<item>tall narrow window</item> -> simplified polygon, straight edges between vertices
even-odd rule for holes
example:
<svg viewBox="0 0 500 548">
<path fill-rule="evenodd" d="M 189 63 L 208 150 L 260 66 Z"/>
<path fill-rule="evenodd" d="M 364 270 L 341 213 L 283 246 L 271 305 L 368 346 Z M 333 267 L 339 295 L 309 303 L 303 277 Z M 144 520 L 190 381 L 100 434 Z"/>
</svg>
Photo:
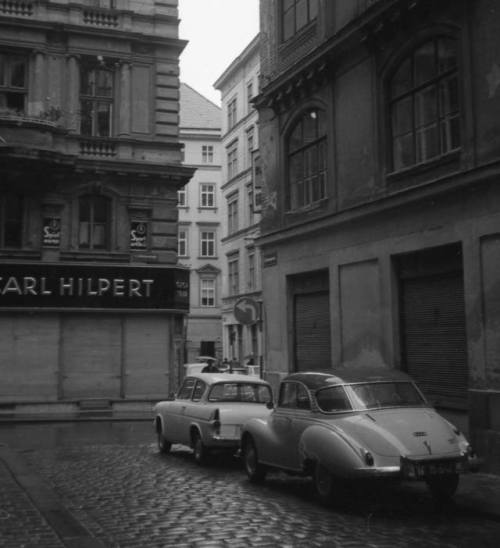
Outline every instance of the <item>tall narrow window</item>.
<svg viewBox="0 0 500 548">
<path fill-rule="evenodd" d="M 326 197 L 326 128 L 324 112 L 318 109 L 314 109 L 306 112 L 294 127 L 288 138 L 288 162 L 289 184 L 287 197 L 289 210 L 295 210 L 308 206 Z"/>
<path fill-rule="evenodd" d="M 90 68 L 83 66 L 81 72 L 80 104 L 81 112 L 81 125 L 80 130 L 81 134 L 87 136 L 108 137 L 112 136 L 113 89 L 113 73 L 109 70 L 101 68 Z"/>
<path fill-rule="evenodd" d="M 237 231 L 239 227 L 238 214 L 238 197 L 237 192 L 228 198 L 227 210 L 228 212 L 228 234 L 232 234 Z"/>
<path fill-rule="evenodd" d="M 204 258 L 211 257 L 215 257 L 216 251 L 215 241 L 216 235 L 215 231 L 211 230 L 202 230 L 200 234 L 200 256 Z"/>
<path fill-rule="evenodd" d="M 87 195 L 80 198 L 79 205 L 79 247 L 83 249 L 95 250 L 108 248 L 110 215 L 110 206 L 109 199 L 103 196 Z"/>
<path fill-rule="evenodd" d="M 253 82 L 251 81 L 247 83 L 247 107 L 248 113 L 252 112 L 253 108 L 253 103 L 251 102 L 254 96 L 254 89 Z"/>
<path fill-rule="evenodd" d="M 200 279 L 201 287 L 200 291 L 201 295 L 201 307 L 215 307 L 215 279 L 209 278 L 211 279 Z"/>
<path fill-rule="evenodd" d="M 200 208 L 211 208 L 215 207 L 215 184 L 211 183 L 200 183 Z"/>
<path fill-rule="evenodd" d="M 0 198 L 0 247 L 20 248 L 22 244 L 23 212 L 23 199 L 21 195 L 10 193 L 5 193 Z"/>
<path fill-rule="evenodd" d="M 237 254 L 228 258 L 228 270 L 229 292 L 230 295 L 237 295 L 239 292 L 239 258 Z"/>
<path fill-rule="evenodd" d="M 392 170 L 396 171 L 430 161 L 460 148 L 460 115 L 457 54 L 457 42 L 451 38 L 438 37 L 421 45 L 400 63 L 389 83 L 389 104 L 392 150 Z"/>
<path fill-rule="evenodd" d="M 255 251 L 256 250 L 252 249 L 248 251 L 247 260 L 248 273 L 247 284 L 247 290 L 251 291 L 255 290 L 256 286 L 256 260 Z"/>
<path fill-rule="evenodd" d="M 228 130 L 232 129 L 236 124 L 237 122 L 237 99 L 235 98 L 228 103 L 227 110 L 227 116 Z"/>
<path fill-rule="evenodd" d="M 252 125 L 247 131 L 247 167 L 252 167 L 253 154 L 255 145 L 254 140 L 254 128 Z"/>
<path fill-rule="evenodd" d="M 181 257 L 186 257 L 188 254 L 188 233 L 186 229 L 179 229 L 178 236 L 178 256 Z"/>
<path fill-rule="evenodd" d="M 25 107 L 27 91 L 27 62 L 25 58 L 19 55 L 12 54 L 0 53 L 0 113 L 21 114 L 25 113 Z"/>
<path fill-rule="evenodd" d="M 290 39 L 292 37 L 301 29 L 316 18 L 318 14 L 318 0 L 281 0 L 282 31 L 283 41 Z"/>
<path fill-rule="evenodd" d="M 184 188 L 177 191 L 177 199 L 178 197 L 177 206 L 180 207 L 186 207 L 187 203 L 187 193 L 185 188 Z"/>
<path fill-rule="evenodd" d="M 227 150 L 227 172 L 228 180 L 236 176 L 238 172 L 238 143 L 236 142 L 230 145 Z"/>
</svg>

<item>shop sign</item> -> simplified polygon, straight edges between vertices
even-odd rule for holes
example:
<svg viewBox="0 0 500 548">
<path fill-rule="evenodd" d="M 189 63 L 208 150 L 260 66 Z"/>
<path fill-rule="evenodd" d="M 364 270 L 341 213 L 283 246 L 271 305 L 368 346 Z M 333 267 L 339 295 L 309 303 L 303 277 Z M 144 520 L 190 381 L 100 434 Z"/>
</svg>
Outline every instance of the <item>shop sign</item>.
<svg viewBox="0 0 500 548">
<path fill-rule="evenodd" d="M 189 274 L 188 270 L 172 267 L 153 267 L 87 265 L 51 264 L 7 264 L 0 264 L 0 308 L 87 309 L 172 309 L 189 310 Z"/>
<path fill-rule="evenodd" d="M 143 221 L 132 221 L 130 231 L 130 249 L 135 250 L 143 250 L 147 249 L 148 227 L 147 223 Z"/>
<path fill-rule="evenodd" d="M 60 243 L 61 235 L 61 222 L 60 218 L 54 217 L 47 217 L 43 219 L 42 240 L 42 245 L 45 247 L 59 247 Z"/>
</svg>

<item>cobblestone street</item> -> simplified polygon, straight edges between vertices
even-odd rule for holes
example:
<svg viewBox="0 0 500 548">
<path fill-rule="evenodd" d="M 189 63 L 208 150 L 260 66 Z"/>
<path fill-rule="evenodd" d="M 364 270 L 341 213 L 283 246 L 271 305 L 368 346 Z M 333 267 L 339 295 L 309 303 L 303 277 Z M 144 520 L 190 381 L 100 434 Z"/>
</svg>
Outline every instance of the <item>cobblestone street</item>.
<svg viewBox="0 0 500 548">
<path fill-rule="evenodd" d="M 191 451 L 182 446 L 175 446 L 168 456 L 159 455 L 151 429 L 151 442 L 145 442 L 146 432 L 152 425 L 144 423 L 144 434 L 136 442 L 111 439 L 97 443 L 61 443 L 46 447 L 17 447 L 18 461 L 26 464 L 26 474 L 35 472 L 53 492 L 75 519 L 73 526 L 87 531 L 99 543 L 92 546 L 121 547 L 202 547 L 206 546 L 309 547 L 384 547 L 429 546 L 449 547 L 474 546 L 497 546 L 500 535 L 500 522 L 472 512 L 458 505 L 444 510 L 437 510 L 425 490 L 417 486 L 405 486 L 387 494 L 365 492 L 363 498 L 340 501 L 331 508 L 325 508 L 315 501 L 309 480 L 272 473 L 262 486 L 249 484 L 237 459 L 217 458 L 205 469 L 193 463 Z M 5 548 L 37 547 L 47 548 L 71 545 L 56 534 L 3 465 L 0 470 L 2 490 L 0 497 L 0 547 Z M 77 543 L 71 546 L 91 546 Z"/>
</svg>

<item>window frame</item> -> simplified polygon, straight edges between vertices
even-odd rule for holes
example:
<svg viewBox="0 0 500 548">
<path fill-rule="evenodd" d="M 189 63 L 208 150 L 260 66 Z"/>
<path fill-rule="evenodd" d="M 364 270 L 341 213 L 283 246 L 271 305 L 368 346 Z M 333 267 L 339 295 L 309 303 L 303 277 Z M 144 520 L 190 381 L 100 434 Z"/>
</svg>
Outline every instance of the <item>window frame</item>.
<svg viewBox="0 0 500 548">
<path fill-rule="evenodd" d="M 287 180 L 285 196 L 286 212 L 295 212 L 314 207 L 327 198 L 328 163 L 327 159 L 328 143 L 327 116 L 326 110 L 318 106 L 312 106 L 300 112 L 286 133 L 285 144 L 286 168 Z M 308 118 L 314 119 L 315 135 L 313 139 L 307 140 L 304 136 L 308 123 Z M 316 169 L 305 173 L 307 166 L 311 165 L 314 156 L 316 156 Z M 301 135 L 300 144 L 292 145 L 293 141 L 297 141 L 296 134 L 300 130 Z M 294 166 L 298 166 L 301 177 L 296 177 L 293 170 Z"/>
<path fill-rule="evenodd" d="M 464 106 L 460 83 L 460 42 L 457 37 L 443 32 L 436 32 L 413 44 L 395 61 L 387 75 L 384 88 L 386 109 L 387 161 L 387 171 L 390 176 L 427 166 L 460 152 L 463 146 L 462 119 Z M 410 101 L 410 112 L 406 114 L 410 120 L 411 130 L 405 133 L 411 141 L 411 160 L 407 161 L 396 159 L 396 141 L 406 136 L 401 132 L 396 134 L 394 127 L 396 121 L 395 106 L 404 101 Z M 430 44 L 434 47 L 433 55 L 435 75 L 424 82 L 416 83 L 416 53 Z M 436 89 L 434 101 L 435 114 L 427 124 L 417 122 L 417 98 L 427 91 L 430 92 L 432 87 Z M 453 43 L 454 63 L 451 68 L 440 71 L 440 44 L 448 41 Z M 437 142 L 435 154 L 427 155 L 419 145 L 426 142 L 423 136 L 426 125 L 429 129 L 433 124 L 436 128 L 435 133 Z M 410 82 L 406 91 L 394 94 L 392 87 L 398 75 L 406 63 L 409 63 Z M 446 106 L 442 101 L 442 84 L 450 82 L 454 79 L 456 110 L 449 109 L 453 99 L 451 93 Z M 420 116 L 429 106 L 434 103 L 428 99 L 420 104 Z M 444 141 L 451 143 L 456 142 L 456 146 L 445 146 Z M 446 127 L 448 131 L 447 137 L 443 139 L 443 131 Z M 451 126 L 453 120 L 456 125 L 454 135 Z M 453 91 L 449 87 L 448 92 Z"/>
<path fill-rule="evenodd" d="M 0 112 L 4 111 L 17 115 L 24 115 L 26 111 L 27 103 L 26 105 L 29 88 L 29 62 L 28 57 L 20 53 L 10 51 L 0 50 L 0 69 L 3 62 L 3 81 L 0 80 L 0 96 L 5 95 L 5 105 L 0 105 Z M 15 66 L 20 61 L 22 65 L 22 82 L 19 86 L 13 81 L 15 77 Z M 9 98 L 14 94 L 22 103 L 22 108 L 14 106 L 9 106 Z"/>
<path fill-rule="evenodd" d="M 200 195 L 200 200 L 199 207 L 202 209 L 212 209 L 216 208 L 216 184 L 208 182 L 201 182 L 199 187 Z"/>
<path fill-rule="evenodd" d="M 202 145 L 202 163 L 206 163 L 209 164 L 214 163 L 214 146 L 212 145 Z"/>
<path fill-rule="evenodd" d="M 217 253 L 216 246 L 216 230 L 205 228 L 200 228 L 200 258 L 215 258 Z M 205 235 L 211 235 L 210 239 Z M 210 255 L 210 248 L 212 248 L 212 252 Z"/>
<path fill-rule="evenodd" d="M 116 85 L 115 80 L 115 71 L 107 67 L 84 62 L 80 67 L 80 88 L 79 92 L 80 114 L 80 136 L 103 139 L 112 137 L 114 133 L 114 118 Z M 99 127 L 99 107 L 106 104 L 107 110 L 107 130 L 102 135 Z M 106 74 L 109 78 L 109 94 L 98 94 L 95 88 L 99 88 L 99 75 Z M 87 116 L 85 113 L 84 102 L 92 106 Z M 90 131 L 85 126 L 86 122 L 85 118 L 90 119 Z M 86 81 L 90 91 L 84 89 Z"/>
<path fill-rule="evenodd" d="M 102 194 L 91 194 L 84 194 L 78 197 L 78 249 L 86 251 L 103 251 L 110 249 L 111 233 L 112 205 L 112 201 L 109 197 Z M 82 219 L 82 205 L 84 200 L 89 200 L 89 220 Z M 96 207 L 99 203 L 103 204 L 105 216 L 104 221 L 100 220 L 96 220 Z M 101 245 L 95 243 L 96 238 L 96 228 L 103 226 L 103 240 L 105 242 Z M 84 223 L 88 223 L 87 231 L 88 245 L 82 244 L 82 232 Z"/>
<path fill-rule="evenodd" d="M 228 271 L 228 291 L 230 296 L 238 295 L 240 291 L 240 274 L 239 276 L 240 268 L 240 260 L 239 253 L 234 253 L 227 257 Z"/>
<path fill-rule="evenodd" d="M 230 180 L 237 176 L 238 172 L 238 141 L 235 141 L 229 145 L 226 150 L 227 160 L 227 179 Z"/>
<path fill-rule="evenodd" d="M 319 4 L 318 0 L 281 0 L 280 5 L 280 30 L 281 42 L 285 43 L 292 39 L 304 29 L 314 22 L 317 18 L 319 9 Z M 305 19 L 302 23 L 298 23 L 298 17 L 300 5 L 306 3 L 306 12 Z M 291 18 L 289 32 L 287 29 L 287 18 Z M 285 6 L 286 1 L 289 5 Z"/>
<path fill-rule="evenodd" d="M 187 227 L 179 227 L 178 232 L 178 239 L 177 254 L 179 258 L 184 258 L 189 256 L 189 246 L 188 244 L 189 240 L 189 236 Z M 184 246 L 184 253 L 181 253 L 181 247 Z M 184 237 L 181 237 L 181 234 L 184 234 Z"/>
<path fill-rule="evenodd" d="M 227 119 L 228 131 L 235 127 L 238 121 L 237 116 L 237 96 L 234 96 L 228 101 L 227 106 Z"/>
<path fill-rule="evenodd" d="M 238 192 L 234 192 L 234 193 L 227 197 L 227 225 L 228 235 L 231 235 L 235 233 L 239 230 L 239 196 Z"/>
<path fill-rule="evenodd" d="M 216 308 L 216 279 L 213 277 L 200 277 L 200 307 L 205 308 Z M 210 283 L 211 287 L 204 287 L 205 283 Z M 206 302 L 204 304 L 204 298 L 206 298 Z M 203 295 L 206 294 L 206 297 Z"/>
</svg>

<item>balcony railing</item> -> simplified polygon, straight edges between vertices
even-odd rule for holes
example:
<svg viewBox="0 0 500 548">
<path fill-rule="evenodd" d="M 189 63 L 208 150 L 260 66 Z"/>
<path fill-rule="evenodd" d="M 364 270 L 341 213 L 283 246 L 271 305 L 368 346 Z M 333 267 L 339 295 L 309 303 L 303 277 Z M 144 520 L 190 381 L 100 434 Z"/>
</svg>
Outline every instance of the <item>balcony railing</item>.
<svg viewBox="0 0 500 548">
<path fill-rule="evenodd" d="M 119 19 L 118 15 L 112 12 L 105 10 L 83 10 L 83 20 L 84 24 L 92 25 L 95 26 L 111 28 L 118 27 L 119 23 Z"/>
<path fill-rule="evenodd" d="M 0 0 L 0 14 L 6 15 L 19 16 L 24 16 L 24 17 L 33 15 L 33 2 L 25 1 Z"/>
<path fill-rule="evenodd" d="M 112 157 L 116 155 L 116 146 L 114 142 L 107 140 L 82 139 L 79 144 L 80 146 L 80 154 L 84 156 L 105 157 Z"/>
</svg>

